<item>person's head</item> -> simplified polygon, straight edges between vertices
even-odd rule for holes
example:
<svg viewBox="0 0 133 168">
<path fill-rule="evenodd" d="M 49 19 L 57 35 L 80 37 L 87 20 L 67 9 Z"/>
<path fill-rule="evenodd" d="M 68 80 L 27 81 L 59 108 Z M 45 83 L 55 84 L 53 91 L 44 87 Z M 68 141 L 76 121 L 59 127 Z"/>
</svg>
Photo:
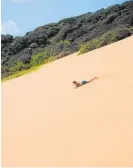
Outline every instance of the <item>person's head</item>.
<svg viewBox="0 0 133 168">
<path fill-rule="evenodd" d="M 77 85 L 77 82 L 75 81 L 72 82 L 74 83 L 72 84 Z"/>
</svg>

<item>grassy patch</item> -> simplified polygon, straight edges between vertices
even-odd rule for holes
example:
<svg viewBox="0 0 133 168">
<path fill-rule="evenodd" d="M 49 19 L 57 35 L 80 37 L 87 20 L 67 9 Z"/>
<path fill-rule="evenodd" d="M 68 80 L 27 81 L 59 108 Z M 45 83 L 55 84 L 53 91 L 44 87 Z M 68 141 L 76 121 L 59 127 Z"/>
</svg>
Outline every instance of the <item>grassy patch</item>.
<svg viewBox="0 0 133 168">
<path fill-rule="evenodd" d="M 36 49 L 36 51 L 34 55 L 30 56 L 28 54 L 24 54 L 24 56 L 19 59 L 15 56 L 9 58 L 11 59 L 8 60 L 6 65 L 2 65 L 2 81 L 6 79 L 8 79 L 20 76 L 30 71 L 28 70 L 31 69 L 32 69 L 37 66 L 37 67 L 44 64 L 48 63 L 55 60 L 57 58 L 58 59 L 63 57 L 71 53 L 70 48 L 71 44 L 70 41 L 66 40 L 60 40 L 60 41 L 53 45 L 54 44 L 48 45 L 50 46 L 45 47 L 45 49 L 40 48 Z M 56 58 L 55 57 L 56 54 Z"/>
<path fill-rule="evenodd" d="M 57 59 L 55 58 L 57 57 L 51 57 L 44 60 L 44 61 L 39 64 L 36 65 L 30 68 L 31 69 L 23 70 L 15 72 L 11 75 L 2 79 L 2 82 L 4 82 L 8 80 L 16 78 L 20 76 L 28 74 L 34 71 L 36 71 L 41 68 L 41 66 L 49 63 Z"/>
</svg>

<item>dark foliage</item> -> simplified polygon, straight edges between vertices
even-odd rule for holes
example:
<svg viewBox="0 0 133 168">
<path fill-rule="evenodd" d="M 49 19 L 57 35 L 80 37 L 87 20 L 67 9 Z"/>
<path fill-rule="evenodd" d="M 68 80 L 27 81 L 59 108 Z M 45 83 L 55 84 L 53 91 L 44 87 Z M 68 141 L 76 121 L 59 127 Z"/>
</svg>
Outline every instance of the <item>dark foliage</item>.
<svg viewBox="0 0 133 168">
<path fill-rule="evenodd" d="M 79 50 L 81 45 L 89 41 L 95 39 L 99 39 L 103 35 L 108 32 L 112 32 L 113 31 L 119 34 L 114 37 L 116 37 L 115 41 L 122 39 L 130 35 L 129 31 L 128 33 L 129 28 L 133 33 L 133 1 L 131 0 L 119 5 L 114 5 L 109 7 L 105 9 L 102 9 L 94 13 L 87 13 L 76 17 L 68 18 L 62 20 L 57 23 L 48 24 L 37 28 L 31 32 L 27 32 L 25 36 L 21 37 L 17 37 L 13 38 L 13 36 L 9 35 L 1 35 L 1 46 L 2 52 L 1 50 L 2 68 L 2 77 L 8 76 L 11 72 L 11 68 L 17 65 L 21 62 L 25 65 L 30 64 L 34 55 L 40 52 L 48 50 L 47 57 L 52 56 L 56 56 L 59 58 L 71 53 Z M 25 66 L 21 66 L 21 68 L 25 68 Z M 41 61 L 42 58 L 39 57 Z M 69 45 L 67 45 L 69 41 Z M 119 32 L 118 31 L 119 28 Z"/>
<path fill-rule="evenodd" d="M 110 31 L 104 34 L 103 35 L 96 39 L 94 39 L 88 42 L 83 44 L 84 45 L 81 45 L 80 49 L 79 54 L 82 54 L 89 51 L 99 48 L 112 43 L 123 39 L 130 36 L 131 34 L 132 36 L 132 30 L 128 28 L 117 28 L 117 29 Z"/>
</svg>

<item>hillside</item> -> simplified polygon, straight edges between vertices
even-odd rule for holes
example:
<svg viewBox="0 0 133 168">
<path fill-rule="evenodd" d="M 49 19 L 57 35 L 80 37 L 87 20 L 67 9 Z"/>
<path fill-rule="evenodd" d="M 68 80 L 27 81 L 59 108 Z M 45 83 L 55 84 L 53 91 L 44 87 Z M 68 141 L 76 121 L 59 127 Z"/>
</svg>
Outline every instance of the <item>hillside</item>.
<svg viewBox="0 0 133 168">
<path fill-rule="evenodd" d="M 47 59 L 48 61 L 50 57 L 54 56 L 58 58 L 65 56 L 80 50 L 80 46 L 89 41 L 95 39 L 99 39 L 99 37 L 101 41 L 101 36 L 106 35 L 105 39 L 102 43 L 98 44 L 98 47 L 100 47 L 108 44 L 122 39 L 129 36 L 133 33 L 133 0 L 124 3 L 120 5 L 111 6 L 105 9 L 102 9 L 94 13 L 88 13 L 78 16 L 61 20 L 57 23 L 48 24 L 37 28 L 31 32 L 27 32 L 25 36 L 21 37 L 17 37 L 13 38 L 13 36 L 9 35 L 1 35 L 1 45 L 2 49 L 1 53 L 2 57 L 2 78 L 9 76 L 19 71 L 24 70 L 43 63 Z M 108 33 L 113 34 L 113 41 L 111 36 L 109 43 L 106 40 L 108 37 Z M 97 48 L 97 46 L 94 47 L 92 45 L 91 50 Z M 84 51 L 89 51 L 86 47 Z"/>
<path fill-rule="evenodd" d="M 90 52 L 78 57 L 76 53 L 48 64 L 38 71 L 32 73 L 6 82 L 2 84 L 2 158 L 2 166 L 54 166 L 126 166 L 133 166 L 133 87 L 133 36 L 126 39 L 96 50 Z M 76 89 L 73 88 L 72 81 L 75 80 L 79 81 L 84 80 L 88 80 L 96 76 L 100 79 Z"/>
</svg>

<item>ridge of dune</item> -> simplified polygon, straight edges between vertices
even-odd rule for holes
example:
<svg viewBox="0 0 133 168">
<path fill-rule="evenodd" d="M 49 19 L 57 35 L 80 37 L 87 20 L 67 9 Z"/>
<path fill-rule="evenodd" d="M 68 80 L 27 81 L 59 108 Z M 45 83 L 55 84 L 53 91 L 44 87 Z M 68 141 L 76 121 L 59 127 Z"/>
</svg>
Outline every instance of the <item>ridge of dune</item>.
<svg viewBox="0 0 133 168">
<path fill-rule="evenodd" d="M 133 96 L 133 36 L 107 46 L 87 53 L 79 57 L 76 53 L 58 60 L 46 65 L 39 70 L 30 74 L 2 83 L 2 166 L 133 166 L 133 102 L 132 104 Z M 100 79 L 96 80 L 77 89 L 73 89 L 72 83 L 73 79 L 79 81 L 84 80 L 88 80 L 96 76 Z"/>
</svg>

